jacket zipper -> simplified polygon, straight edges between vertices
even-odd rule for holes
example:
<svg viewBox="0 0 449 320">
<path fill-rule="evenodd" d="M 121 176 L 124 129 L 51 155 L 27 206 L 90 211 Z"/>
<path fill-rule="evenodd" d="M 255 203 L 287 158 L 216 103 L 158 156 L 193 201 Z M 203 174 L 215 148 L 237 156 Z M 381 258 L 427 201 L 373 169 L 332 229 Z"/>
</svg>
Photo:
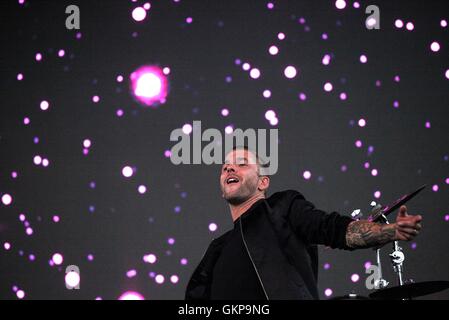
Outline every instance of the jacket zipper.
<svg viewBox="0 0 449 320">
<path fill-rule="evenodd" d="M 269 299 L 269 298 L 266 291 L 262 281 L 255 264 L 248 249 L 247 244 L 244 238 L 242 225 L 242 221 L 240 218 L 240 230 L 243 242 L 249 257 L 251 262 L 253 266 L 259 281 L 261 285 L 265 296 L 268 301 Z"/>
</svg>

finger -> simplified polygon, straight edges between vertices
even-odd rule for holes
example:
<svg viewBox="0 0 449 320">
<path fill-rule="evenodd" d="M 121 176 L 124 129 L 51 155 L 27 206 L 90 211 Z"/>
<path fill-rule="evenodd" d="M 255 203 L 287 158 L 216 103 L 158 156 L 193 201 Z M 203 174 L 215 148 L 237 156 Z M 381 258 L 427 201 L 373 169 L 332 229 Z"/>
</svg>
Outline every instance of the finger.
<svg viewBox="0 0 449 320">
<path fill-rule="evenodd" d="M 423 220 L 421 219 L 423 219 L 421 215 L 418 215 L 414 216 L 416 222 L 419 222 Z"/>
<path fill-rule="evenodd" d="M 397 235 L 397 239 L 400 240 L 405 241 L 409 241 L 414 238 L 410 235 L 406 233 L 404 233 L 398 232 Z"/>
<path fill-rule="evenodd" d="M 419 223 L 422 221 L 422 217 L 420 215 L 416 216 L 413 216 L 409 215 L 405 217 L 398 217 L 396 221 L 400 224 L 405 223 L 405 224 L 410 223 L 418 224 Z"/>
<path fill-rule="evenodd" d="M 413 239 L 416 235 L 417 234 L 412 234 L 404 232 L 402 232 L 398 231 L 398 237 L 400 240 L 409 241 Z"/>
<path fill-rule="evenodd" d="M 422 229 L 422 225 L 419 223 L 417 223 L 415 227 L 416 230 L 420 231 Z"/>
<path fill-rule="evenodd" d="M 407 207 L 404 205 L 403 204 L 400 208 L 398 215 L 400 217 L 406 217 L 407 215 Z"/>
<path fill-rule="evenodd" d="M 401 221 L 397 222 L 398 227 L 405 227 L 414 228 L 417 224 L 416 225 L 415 221 L 403 220 L 405 221 Z"/>
<path fill-rule="evenodd" d="M 417 230 L 413 228 L 402 228 L 398 229 L 399 232 L 408 234 L 409 235 L 415 236 L 419 234 L 419 230 Z"/>
</svg>

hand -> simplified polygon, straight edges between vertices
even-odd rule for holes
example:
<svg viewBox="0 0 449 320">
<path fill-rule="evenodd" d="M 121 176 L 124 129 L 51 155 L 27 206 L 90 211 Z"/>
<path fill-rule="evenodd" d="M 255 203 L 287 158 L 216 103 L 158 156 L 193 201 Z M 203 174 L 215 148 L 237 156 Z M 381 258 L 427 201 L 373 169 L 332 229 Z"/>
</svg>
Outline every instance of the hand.
<svg viewBox="0 0 449 320">
<path fill-rule="evenodd" d="M 422 227 L 420 222 L 422 221 L 422 215 L 407 215 L 407 208 L 404 204 L 403 206 L 401 206 L 396 219 L 395 228 L 395 240 L 400 240 L 409 241 L 418 235 Z"/>
</svg>

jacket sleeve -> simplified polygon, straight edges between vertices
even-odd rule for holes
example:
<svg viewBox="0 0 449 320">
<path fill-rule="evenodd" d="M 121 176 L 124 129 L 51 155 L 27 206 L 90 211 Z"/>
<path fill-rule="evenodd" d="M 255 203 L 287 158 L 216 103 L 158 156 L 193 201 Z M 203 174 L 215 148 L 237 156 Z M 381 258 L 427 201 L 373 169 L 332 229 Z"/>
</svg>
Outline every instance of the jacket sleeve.
<svg viewBox="0 0 449 320">
<path fill-rule="evenodd" d="M 210 300 L 210 292 L 212 279 L 212 275 L 215 264 L 220 254 L 222 246 L 225 242 L 226 238 L 230 233 L 229 231 L 222 236 L 218 238 L 213 240 L 208 247 L 206 251 L 199 264 L 193 273 L 187 285 L 185 296 L 185 300 Z"/>
<path fill-rule="evenodd" d="M 210 287 L 213 268 L 216 259 L 217 259 L 216 255 L 213 250 L 214 246 L 214 241 L 209 246 L 199 264 L 193 273 L 187 285 L 185 296 L 185 300 L 210 300 Z"/>
<path fill-rule="evenodd" d="M 354 220 L 350 217 L 344 216 L 336 212 L 327 213 L 316 208 L 314 204 L 306 200 L 298 191 L 297 194 L 292 201 L 289 210 L 289 220 L 296 235 L 308 243 L 325 245 L 334 248 L 353 250 L 346 243 L 346 233 L 348 225 Z"/>
</svg>

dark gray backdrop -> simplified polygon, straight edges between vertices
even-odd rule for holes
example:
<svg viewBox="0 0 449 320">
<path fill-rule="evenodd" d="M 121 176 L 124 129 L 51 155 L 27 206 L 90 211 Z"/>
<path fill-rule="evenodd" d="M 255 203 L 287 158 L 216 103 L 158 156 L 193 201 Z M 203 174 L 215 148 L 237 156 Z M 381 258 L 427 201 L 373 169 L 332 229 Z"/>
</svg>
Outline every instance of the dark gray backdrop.
<svg viewBox="0 0 449 320">
<path fill-rule="evenodd" d="M 117 1 L 26 1 L 25 6 L 9 0 L 1 3 L 1 34 L 0 193 L 13 196 L 12 205 L 0 204 L 0 299 L 16 299 L 14 286 L 24 291 L 27 299 L 115 299 L 128 290 L 138 291 L 147 299 L 182 299 L 188 279 L 210 241 L 232 226 L 226 203 L 221 199 L 218 182 L 219 166 L 193 165 L 174 166 L 163 154 L 174 144 L 168 140 L 171 130 L 200 119 L 204 128 L 216 128 L 222 131 L 231 123 L 234 128 L 279 128 L 279 171 L 272 179 L 270 193 L 285 189 L 297 189 L 321 209 L 348 214 L 356 207 L 366 211 L 375 191 L 381 190 L 380 202 L 386 204 L 425 183 L 430 186 L 408 204 L 409 212 L 424 215 L 423 232 L 414 243 L 402 243 L 406 256 L 406 276 L 416 281 L 449 280 L 448 225 L 448 122 L 449 81 L 445 76 L 448 65 L 449 29 L 440 27 L 440 19 L 449 19 L 444 1 L 376 1 L 381 13 L 381 30 L 368 31 L 364 26 L 366 2 L 356 10 L 350 0 L 344 10 L 337 10 L 333 1 L 276 1 L 274 10 L 268 10 L 266 1 L 153 1 L 146 20 L 137 24 L 131 17 L 131 9 L 145 2 Z M 332 288 L 334 297 L 353 291 L 366 296 L 364 262 L 375 262 L 373 250 L 345 252 L 320 248 L 319 288 L 322 298 L 326 288 Z M 170 67 L 168 102 L 156 108 L 144 108 L 135 102 L 129 92 L 128 74 L 145 63 Z M 76 3 L 81 9 L 81 39 L 76 39 L 76 31 L 65 30 L 65 6 Z M 64 283 L 65 265 L 76 264 L 81 268 L 81 290 L 66 290 Z M 254 81 L 234 62 L 237 58 L 261 69 L 262 77 Z M 280 124 L 272 127 L 263 116 L 268 108 L 276 111 Z M 283 69 L 290 64 L 297 67 L 299 75 L 290 81 L 283 76 Z M 414 22 L 414 31 L 394 28 L 396 18 Z M 51 267 L 48 262 L 56 251 L 65 257 L 61 267 Z M 32 163 L 36 153 L 51 160 L 47 169 Z M 135 167 L 137 172 L 129 180 L 122 177 L 121 170 L 126 164 Z M 22 212 L 35 232 L 28 237 L 19 216 Z M 395 283 L 385 252 L 384 267 L 387 279 Z M 88 137 L 92 142 L 88 156 L 82 154 L 82 143 Z M 150 252 L 157 256 L 157 263 L 147 264 L 141 258 Z M 281 51 L 277 56 L 268 55 L 268 47 L 275 43 Z M 165 275 L 165 283 L 157 284 L 149 272 Z M 43 113 L 38 107 L 41 100 L 50 101 L 50 109 Z M 332 63 L 325 67 L 320 61 L 325 54 L 332 54 Z M 429 49 L 432 41 L 440 42 L 441 50 L 435 54 Z M 329 80 L 335 89 L 327 94 L 322 85 Z M 429 297 L 449 299 L 448 290 Z M 141 183 L 149 189 L 143 196 L 136 191 Z M 219 226 L 217 231 L 211 233 L 207 227 L 213 221 Z M 313 173 L 310 181 L 301 177 L 305 169 Z M 265 88 L 273 91 L 270 100 L 262 97 Z M 38 51 L 45 57 L 39 64 L 34 57 Z M 359 63 L 361 53 L 369 57 L 366 64 Z M 224 106 L 230 110 L 228 118 L 220 115 Z M 127 278 L 126 271 L 137 270 L 136 277 Z M 350 278 L 355 272 L 361 279 L 354 284 Z M 174 273 L 180 281 L 174 285 L 169 279 Z M 368 124 L 362 128 L 356 122 L 365 118 Z M 287 34 L 284 41 L 276 39 L 279 32 Z M 59 49 L 66 50 L 63 59 L 56 56 Z M 123 83 L 116 82 L 117 74 L 126 77 Z M 308 96 L 304 102 L 298 98 L 300 91 Z M 94 95 L 102 97 L 99 103 L 91 103 Z M 347 93 L 347 101 L 338 99 L 341 92 Z M 117 118 L 116 109 L 123 109 L 125 115 Z M 52 215 L 59 215 L 61 222 L 53 223 Z M 24 81 L 16 80 L 17 73 L 24 73 Z M 32 120 L 26 127 L 22 122 L 25 116 Z M 375 177 L 370 174 L 372 167 L 380 171 Z M 363 143 L 362 149 L 354 146 L 359 138 Z M 171 236 L 176 240 L 172 246 L 166 242 Z M 193 24 L 185 23 L 186 17 L 193 17 Z M 4 242 L 11 243 L 11 248 L 5 251 Z M 399 101 L 399 108 L 393 108 L 393 101 Z M 182 258 L 188 259 L 187 266 L 180 263 Z M 366 161 L 372 166 L 367 170 L 363 166 Z"/>
</svg>

